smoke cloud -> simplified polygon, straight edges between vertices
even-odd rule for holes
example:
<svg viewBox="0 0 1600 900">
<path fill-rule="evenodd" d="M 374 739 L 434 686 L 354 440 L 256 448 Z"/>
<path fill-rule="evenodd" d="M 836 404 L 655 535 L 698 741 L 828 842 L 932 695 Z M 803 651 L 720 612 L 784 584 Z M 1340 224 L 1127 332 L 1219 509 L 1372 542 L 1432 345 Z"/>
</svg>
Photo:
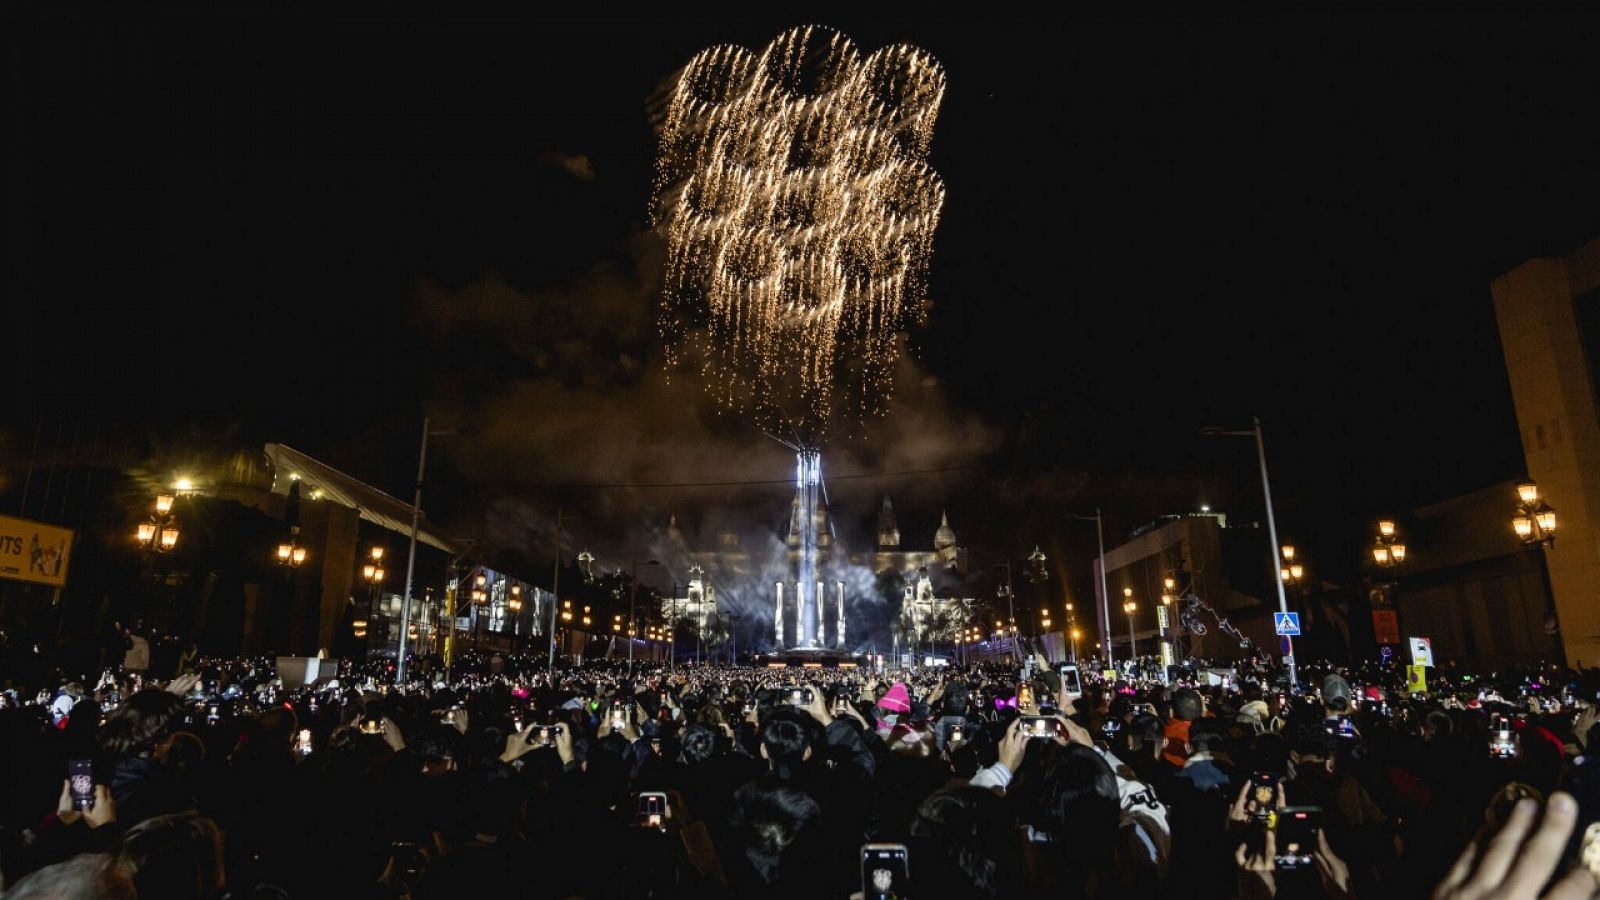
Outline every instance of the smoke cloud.
<svg viewBox="0 0 1600 900">
<path fill-rule="evenodd" d="M 572 520 L 564 527 L 568 550 L 579 541 L 616 569 L 651 558 L 686 574 L 685 550 L 713 550 L 732 533 L 749 559 L 738 579 L 718 577 L 719 600 L 738 614 L 765 618 L 770 633 L 772 584 L 795 576 L 788 570 L 786 536 L 795 462 L 792 452 L 748 422 L 717 410 L 690 373 L 665 369 L 655 326 L 661 289 L 662 247 L 655 235 L 636 234 L 627 263 L 601 266 L 569 284 L 537 287 L 518 286 L 493 273 L 466 285 L 418 284 L 412 321 L 431 343 L 430 352 L 459 362 L 439 368 L 428 404 L 435 419 L 461 428 L 468 437 L 445 444 L 440 460 L 475 500 L 449 512 L 454 533 L 475 534 L 496 550 L 548 561 L 556 506 Z M 886 415 L 823 449 L 823 470 L 838 540 L 845 549 L 871 550 L 878 503 L 891 492 L 898 508 L 939 508 L 962 472 L 879 478 L 882 474 L 949 469 L 977 464 L 1000 444 L 1000 434 L 978 416 L 954 408 L 933 375 L 905 353 L 896 368 L 896 390 Z M 871 570 L 840 567 L 830 577 L 845 578 L 852 601 L 882 601 Z M 666 524 L 676 514 L 684 545 L 668 540 Z M 907 545 L 926 549 L 927 539 L 908 536 Z M 862 621 L 863 636 L 882 623 Z"/>
</svg>

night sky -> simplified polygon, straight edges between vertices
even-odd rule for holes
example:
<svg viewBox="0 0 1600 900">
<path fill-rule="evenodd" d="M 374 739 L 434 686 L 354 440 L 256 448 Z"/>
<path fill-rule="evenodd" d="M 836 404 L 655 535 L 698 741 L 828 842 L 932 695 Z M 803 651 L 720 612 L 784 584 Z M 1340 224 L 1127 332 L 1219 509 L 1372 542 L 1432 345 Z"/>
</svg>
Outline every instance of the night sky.
<svg viewBox="0 0 1600 900">
<path fill-rule="evenodd" d="M 896 495 L 908 543 L 926 544 L 944 505 L 963 537 L 1010 554 L 1044 542 L 1077 566 L 1085 531 L 1062 515 L 1099 505 L 1130 518 L 1210 504 L 1253 520 L 1261 502 L 1249 443 L 1196 438 L 1200 426 L 1265 420 L 1283 529 L 1338 572 L 1369 539 L 1369 520 L 1521 474 L 1523 462 L 1487 284 L 1526 257 L 1562 253 L 1600 233 L 1600 68 L 1593 63 L 1594 16 L 1467 15 L 1095 18 L 780 15 L 599 20 L 406 12 L 324 18 L 286 10 L 150 12 L 126 6 L 59 3 L 5 11 L 6 308 L 13 324 L 0 441 L 10 483 L 40 421 L 134 436 L 157 449 L 203 440 L 283 441 L 405 496 L 424 410 L 467 433 L 439 441 L 431 514 L 463 532 L 530 541 L 557 502 L 576 511 L 597 544 L 674 510 L 707 527 L 726 507 L 786 508 L 783 487 L 616 489 L 575 485 L 780 479 L 790 472 L 782 450 L 743 424 L 717 418 L 681 379 L 667 385 L 651 321 L 659 298 L 661 245 L 647 228 L 657 113 L 674 74 L 699 48 L 730 41 L 756 49 L 785 27 L 815 21 L 840 28 L 866 50 L 903 40 L 938 56 L 950 80 L 929 160 L 949 189 L 932 261 L 930 325 L 908 336 L 912 360 L 889 418 L 834 454 L 836 475 L 974 466 L 957 471 L 830 484 L 850 527 L 864 527 L 884 490 Z"/>
</svg>

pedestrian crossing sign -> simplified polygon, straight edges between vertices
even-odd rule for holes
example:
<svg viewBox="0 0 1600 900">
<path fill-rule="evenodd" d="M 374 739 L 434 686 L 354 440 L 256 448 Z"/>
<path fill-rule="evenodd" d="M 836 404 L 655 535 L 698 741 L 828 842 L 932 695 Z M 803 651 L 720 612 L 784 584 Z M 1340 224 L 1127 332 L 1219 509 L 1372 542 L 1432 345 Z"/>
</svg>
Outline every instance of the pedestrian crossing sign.
<svg viewBox="0 0 1600 900">
<path fill-rule="evenodd" d="M 1275 630 L 1278 635 L 1287 636 L 1297 636 L 1301 635 L 1298 613 L 1280 612 L 1274 614 Z"/>
</svg>

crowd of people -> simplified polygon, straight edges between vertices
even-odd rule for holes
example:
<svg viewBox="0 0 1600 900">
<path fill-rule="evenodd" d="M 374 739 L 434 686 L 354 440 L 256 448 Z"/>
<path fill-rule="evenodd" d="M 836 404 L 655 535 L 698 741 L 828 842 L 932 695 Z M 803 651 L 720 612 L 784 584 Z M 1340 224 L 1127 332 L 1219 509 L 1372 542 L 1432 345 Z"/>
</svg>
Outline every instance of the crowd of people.
<svg viewBox="0 0 1600 900">
<path fill-rule="evenodd" d="M 170 677 L 110 665 L 95 673 L 0 671 L 0 750 L 6 762 L 0 798 L 0 876 L 8 898 L 630 897 L 926 898 L 1537 897 L 1593 897 L 1600 868 L 1600 767 L 1588 761 L 1600 674 L 1550 669 L 1470 675 L 1436 671 L 1428 694 L 1408 692 L 1395 667 L 1311 668 L 1298 686 L 1267 665 L 1178 669 L 1154 678 L 1030 661 L 900 669 L 695 666 L 598 661 L 554 667 L 511 656 L 469 660 L 395 687 L 383 664 L 306 685 L 284 684 L 267 660 L 210 660 L 185 654 Z"/>
</svg>

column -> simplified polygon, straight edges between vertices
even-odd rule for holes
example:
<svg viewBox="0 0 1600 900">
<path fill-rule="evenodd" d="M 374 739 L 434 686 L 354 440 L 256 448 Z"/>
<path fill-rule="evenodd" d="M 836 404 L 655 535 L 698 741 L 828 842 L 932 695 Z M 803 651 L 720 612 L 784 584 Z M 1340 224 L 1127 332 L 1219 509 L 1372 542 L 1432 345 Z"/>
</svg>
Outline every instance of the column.
<svg viewBox="0 0 1600 900">
<path fill-rule="evenodd" d="M 775 645 L 777 649 L 784 649 L 784 644 L 783 636 L 784 628 L 783 616 L 784 610 L 784 583 L 780 581 L 775 583 L 776 598 L 775 611 Z"/>
</svg>

